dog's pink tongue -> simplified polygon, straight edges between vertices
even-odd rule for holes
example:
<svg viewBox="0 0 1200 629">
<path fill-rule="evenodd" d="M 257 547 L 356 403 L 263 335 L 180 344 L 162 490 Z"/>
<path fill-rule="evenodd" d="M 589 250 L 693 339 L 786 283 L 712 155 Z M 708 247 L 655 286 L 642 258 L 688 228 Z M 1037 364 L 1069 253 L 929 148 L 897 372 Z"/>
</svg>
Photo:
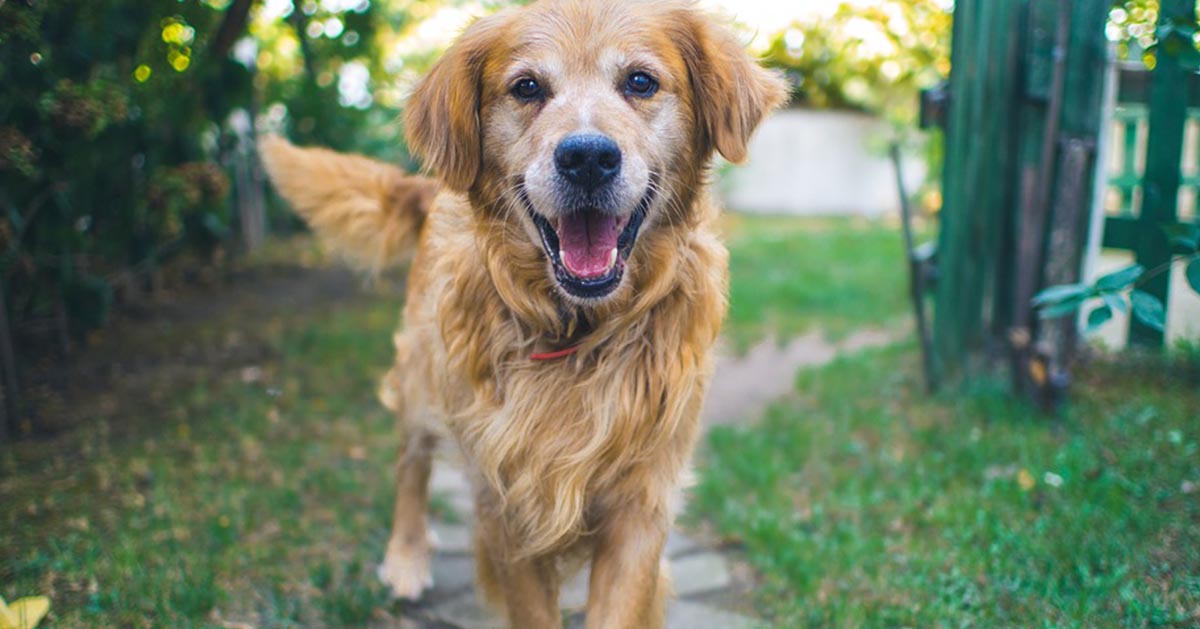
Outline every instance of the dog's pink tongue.
<svg viewBox="0 0 1200 629">
<path fill-rule="evenodd" d="M 581 212 L 560 219 L 557 231 L 560 243 L 562 261 L 570 273 L 581 279 L 592 279 L 605 276 L 615 263 L 615 259 L 612 253 L 616 247 L 619 234 L 619 226 L 617 218 L 596 212 Z"/>
</svg>

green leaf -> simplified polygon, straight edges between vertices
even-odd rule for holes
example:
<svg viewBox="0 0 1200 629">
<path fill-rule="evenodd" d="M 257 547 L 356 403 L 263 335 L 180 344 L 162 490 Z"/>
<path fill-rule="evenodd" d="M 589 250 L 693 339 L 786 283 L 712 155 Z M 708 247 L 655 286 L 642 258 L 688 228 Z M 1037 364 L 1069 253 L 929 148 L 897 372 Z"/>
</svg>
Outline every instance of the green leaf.
<svg viewBox="0 0 1200 629">
<path fill-rule="evenodd" d="M 1090 334 L 1095 332 L 1102 326 L 1113 318 L 1113 310 L 1107 305 L 1103 305 L 1094 309 L 1088 314 L 1087 321 L 1087 327 L 1086 332 Z"/>
<path fill-rule="evenodd" d="M 1200 225 L 1188 224 L 1168 224 L 1162 226 L 1162 230 L 1169 238 L 1172 245 L 1182 248 L 1189 252 L 1200 252 Z"/>
<path fill-rule="evenodd" d="M 1101 295 L 1102 299 L 1109 308 L 1116 312 L 1127 313 L 1129 308 L 1125 298 L 1121 294 L 1113 292 L 1115 293 L 1105 293 Z"/>
<path fill-rule="evenodd" d="M 1047 305 L 1061 303 L 1073 299 L 1077 299 L 1082 300 L 1091 294 L 1092 288 L 1083 284 L 1072 284 L 1066 285 L 1051 286 L 1038 293 L 1032 300 L 1032 305 L 1036 307 Z"/>
<path fill-rule="evenodd" d="M 1038 312 L 1039 318 L 1045 320 L 1059 318 L 1070 315 L 1078 310 L 1085 300 L 1085 296 L 1078 296 L 1076 297 L 1068 298 L 1060 302 L 1048 304 L 1041 307 Z"/>
<path fill-rule="evenodd" d="M 1192 259 L 1186 268 L 1186 277 L 1189 285 L 1195 292 L 1200 293 L 1200 256 Z"/>
<path fill-rule="evenodd" d="M 1165 331 L 1166 319 L 1165 309 L 1161 301 L 1156 297 L 1140 290 L 1136 290 L 1131 293 L 1130 297 L 1134 316 L 1145 325 L 1160 331 Z"/>
<path fill-rule="evenodd" d="M 1134 264 L 1121 270 L 1106 275 L 1100 278 L 1096 282 L 1096 288 L 1102 292 L 1122 290 L 1130 286 L 1140 278 L 1145 273 L 1145 268 L 1138 264 Z"/>
</svg>

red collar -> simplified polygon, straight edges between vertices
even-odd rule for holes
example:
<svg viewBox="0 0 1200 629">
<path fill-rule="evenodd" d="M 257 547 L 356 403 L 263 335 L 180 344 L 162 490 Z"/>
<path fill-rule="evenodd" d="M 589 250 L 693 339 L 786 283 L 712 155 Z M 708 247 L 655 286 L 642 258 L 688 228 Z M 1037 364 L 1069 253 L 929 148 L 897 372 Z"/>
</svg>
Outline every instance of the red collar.
<svg viewBox="0 0 1200 629">
<path fill-rule="evenodd" d="M 555 360 L 573 355 L 578 352 L 581 346 L 577 344 L 564 349 L 552 352 L 540 353 L 534 353 L 530 355 L 530 359 L 534 361 L 550 361 Z"/>
</svg>

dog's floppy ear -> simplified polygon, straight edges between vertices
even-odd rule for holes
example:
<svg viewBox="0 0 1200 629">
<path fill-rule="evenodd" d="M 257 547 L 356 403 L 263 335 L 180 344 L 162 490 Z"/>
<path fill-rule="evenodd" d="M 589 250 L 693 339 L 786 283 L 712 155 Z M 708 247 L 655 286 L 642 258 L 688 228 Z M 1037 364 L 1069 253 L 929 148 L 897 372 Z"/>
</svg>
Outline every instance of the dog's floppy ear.
<svg viewBox="0 0 1200 629">
<path fill-rule="evenodd" d="M 439 60 L 419 83 L 408 100 L 405 113 L 405 132 L 410 150 L 450 188 L 464 192 L 473 184 L 480 170 L 482 155 L 482 133 L 480 116 L 483 68 L 489 52 L 506 21 L 505 12 L 475 21 Z"/>
<path fill-rule="evenodd" d="M 710 17 L 691 9 L 681 23 L 685 29 L 678 37 L 693 89 L 696 120 L 706 153 L 716 148 L 729 162 L 740 163 L 745 162 L 749 142 L 753 132 L 769 113 L 784 103 L 789 93 L 787 82 L 779 73 L 761 68 L 728 30 L 717 25 Z"/>
</svg>

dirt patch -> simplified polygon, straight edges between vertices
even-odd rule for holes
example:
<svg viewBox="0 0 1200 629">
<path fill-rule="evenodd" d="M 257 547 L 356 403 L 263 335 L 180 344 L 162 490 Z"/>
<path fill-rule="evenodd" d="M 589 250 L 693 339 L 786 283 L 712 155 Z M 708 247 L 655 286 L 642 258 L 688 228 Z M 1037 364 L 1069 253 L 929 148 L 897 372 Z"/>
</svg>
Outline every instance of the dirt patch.
<svg viewBox="0 0 1200 629">
<path fill-rule="evenodd" d="M 35 436 L 55 435 L 93 418 L 119 414 L 123 405 L 154 403 L 164 396 L 155 393 L 173 391 L 184 385 L 203 382 L 214 373 L 260 364 L 273 356 L 272 335 L 287 317 L 365 297 L 364 282 L 357 274 L 343 268 L 270 265 L 235 271 L 220 285 L 175 290 L 121 310 L 107 328 L 93 335 L 67 358 L 46 356 L 29 366 L 24 393 L 32 410 L 26 429 Z"/>
<path fill-rule="evenodd" d="M 736 424 L 758 420 L 772 402 L 792 392 L 798 369 L 821 366 L 830 362 L 840 355 L 856 353 L 867 349 L 893 344 L 908 333 L 907 328 L 883 329 L 884 328 L 860 330 L 837 342 L 833 342 L 820 332 L 808 333 L 781 345 L 776 339 L 767 339 L 754 346 L 745 355 L 737 356 L 724 349 L 720 353 L 715 373 L 703 411 L 703 419 L 706 426 Z"/>
</svg>

